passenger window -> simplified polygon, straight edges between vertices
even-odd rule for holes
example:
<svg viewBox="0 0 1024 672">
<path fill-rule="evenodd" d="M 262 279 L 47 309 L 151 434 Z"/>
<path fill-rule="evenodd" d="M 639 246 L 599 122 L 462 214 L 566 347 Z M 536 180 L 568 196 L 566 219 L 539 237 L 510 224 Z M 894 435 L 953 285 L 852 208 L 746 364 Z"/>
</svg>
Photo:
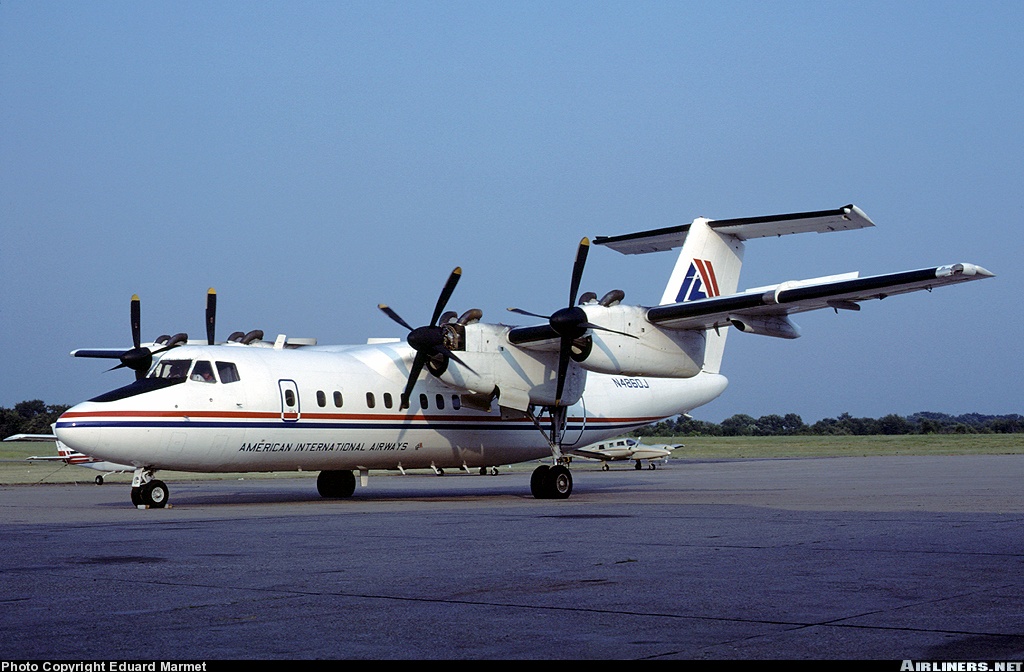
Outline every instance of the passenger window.
<svg viewBox="0 0 1024 672">
<path fill-rule="evenodd" d="M 207 361 L 197 361 L 192 372 L 191 379 L 194 381 L 210 383 L 215 383 L 216 381 L 211 363 Z"/>
<path fill-rule="evenodd" d="M 393 405 L 393 396 L 389 393 L 384 393 L 383 396 L 384 404 L 386 408 L 391 409 Z"/>
<path fill-rule="evenodd" d="M 292 408 L 296 405 L 296 400 L 294 392 L 290 389 L 285 389 L 285 403 L 287 407 Z"/>
<path fill-rule="evenodd" d="M 220 380 L 222 383 L 226 384 L 239 381 L 240 378 L 235 364 L 230 362 L 223 362 L 217 361 L 216 365 Z"/>
<path fill-rule="evenodd" d="M 341 408 L 343 405 L 343 399 L 341 391 L 335 391 L 333 395 L 334 400 L 334 404 L 337 408 Z"/>
<path fill-rule="evenodd" d="M 193 360 L 160 360 L 151 372 L 151 377 L 167 379 L 185 379 Z"/>
<path fill-rule="evenodd" d="M 436 398 L 436 406 L 439 410 L 443 410 L 445 406 L 444 399 L 443 395 L 437 393 Z"/>
<path fill-rule="evenodd" d="M 375 400 L 373 392 L 366 392 L 366 403 L 368 408 L 373 409 L 375 406 Z"/>
<path fill-rule="evenodd" d="M 428 407 L 428 399 L 426 394 L 421 393 L 419 396 L 420 402 L 420 406 L 422 410 L 426 410 Z"/>
<path fill-rule="evenodd" d="M 316 396 L 318 405 L 322 408 L 326 406 L 326 394 L 322 391 L 317 391 Z"/>
<path fill-rule="evenodd" d="M 451 399 L 452 401 L 452 408 L 455 410 L 459 410 L 461 407 L 461 398 L 457 395 L 452 395 Z"/>
</svg>

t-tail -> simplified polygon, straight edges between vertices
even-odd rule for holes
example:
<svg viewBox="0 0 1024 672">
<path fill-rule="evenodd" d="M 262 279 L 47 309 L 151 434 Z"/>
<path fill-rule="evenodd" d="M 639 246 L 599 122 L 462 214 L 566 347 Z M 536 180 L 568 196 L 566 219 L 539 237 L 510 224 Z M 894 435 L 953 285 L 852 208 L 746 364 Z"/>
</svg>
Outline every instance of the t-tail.
<svg viewBox="0 0 1024 672">
<path fill-rule="evenodd" d="M 625 254 L 640 254 L 682 248 L 659 305 L 684 303 L 736 294 L 747 239 L 808 232 L 822 233 L 874 226 L 873 222 L 856 206 L 848 205 L 834 210 L 721 220 L 698 218 L 689 224 L 618 236 L 596 238 L 595 244 L 607 246 Z M 707 329 L 703 371 L 719 374 L 728 328 Z"/>
</svg>

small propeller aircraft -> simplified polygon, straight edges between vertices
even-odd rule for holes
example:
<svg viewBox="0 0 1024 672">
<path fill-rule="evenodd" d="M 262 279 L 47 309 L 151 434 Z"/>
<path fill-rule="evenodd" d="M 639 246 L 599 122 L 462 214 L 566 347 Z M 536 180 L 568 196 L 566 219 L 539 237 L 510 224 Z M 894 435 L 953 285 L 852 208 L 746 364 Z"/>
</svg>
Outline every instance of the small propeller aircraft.
<svg viewBox="0 0 1024 672">
<path fill-rule="evenodd" d="M 648 460 L 648 469 L 656 469 L 656 460 L 663 460 L 668 458 L 673 450 L 685 448 L 684 444 L 645 444 L 639 439 L 621 437 L 587 445 L 579 448 L 574 448 L 569 451 L 572 455 L 602 461 L 602 470 L 609 470 L 608 462 L 617 461 L 635 461 L 635 470 L 642 470 L 642 460 Z"/>
<path fill-rule="evenodd" d="M 102 460 L 134 466 L 131 501 L 139 507 L 164 507 L 168 501 L 168 487 L 153 475 L 160 469 L 200 472 L 318 470 L 317 491 L 326 499 L 352 496 L 358 475 L 366 487 L 370 470 L 481 469 L 550 457 L 531 476 L 531 491 L 536 498 L 569 498 L 574 484 L 562 450 L 599 441 L 665 418 L 685 413 L 720 396 L 729 382 L 720 370 L 728 329 L 788 339 L 800 336 L 790 314 L 817 309 L 860 310 L 860 302 L 993 276 L 984 267 L 960 263 L 861 278 L 856 272 L 736 292 L 746 240 L 791 234 L 851 230 L 875 225 L 857 206 L 849 205 L 833 210 L 725 220 L 699 218 L 686 225 L 597 239 L 595 243 L 629 255 L 683 248 L 658 306 L 625 305 L 622 291 L 577 296 L 591 242 L 585 237 L 578 247 L 565 307 L 546 315 L 513 308 L 512 312 L 545 320 L 542 324 L 518 327 L 483 322 L 481 311 L 444 312 L 461 276 L 461 268 L 453 269 L 425 326 L 414 328 L 384 303 L 379 310 L 408 331 L 407 339 L 371 339 L 364 345 L 317 345 L 315 340 L 281 336 L 265 341 L 262 332 L 233 333 L 222 343 L 215 342 L 216 292 L 208 292 L 205 341 L 190 341 L 185 333 L 142 343 L 139 298 L 131 297 L 131 349 L 73 350 L 72 356 L 115 359 L 135 373 L 136 381 L 70 408 L 54 425 L 57 438 L 72 449 Z"/>
<path fill-rule="evenodd" d="M 58 440 L 54 434 L 17 434 L 4 438 L 4 442 L 44 442 L 56 444 L 57 454 L 49 456 L 29 456 L 26 461 L 61 462 L 67 465 L 82 467 L 104 472 L 95 476 L 94 482 L 98 485 L 104 484 L 104 477 L 117 473 L 134 472 L 135 466 L 119 464 L 98 460 L 88 455 L 74 451 Z"/>
</svg>

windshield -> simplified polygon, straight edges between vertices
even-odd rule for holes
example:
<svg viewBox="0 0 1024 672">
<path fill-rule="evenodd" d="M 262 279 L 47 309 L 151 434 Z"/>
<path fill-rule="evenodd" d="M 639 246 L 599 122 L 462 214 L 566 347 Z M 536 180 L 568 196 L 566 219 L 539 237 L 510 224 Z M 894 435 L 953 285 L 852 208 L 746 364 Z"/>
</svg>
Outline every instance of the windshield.
<svg viewBox="0 0 1024 672">
<path fill-rule="evenodd" d="M 154 367 L 149 375 L 150 378 L 173 379 L 184 379 L 187 375 L 189 369 L 193 360 L 169 360 L 165 359 L 159 361 Z"/>
</svg>

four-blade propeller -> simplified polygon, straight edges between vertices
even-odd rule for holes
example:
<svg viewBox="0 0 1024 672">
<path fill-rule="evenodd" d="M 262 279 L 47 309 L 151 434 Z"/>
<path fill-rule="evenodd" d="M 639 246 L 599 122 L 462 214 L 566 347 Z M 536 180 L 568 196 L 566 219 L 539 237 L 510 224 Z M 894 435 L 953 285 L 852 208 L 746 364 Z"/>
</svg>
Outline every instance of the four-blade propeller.
<svg viewBox="0 0 1024 672">
<path fill-rule="evenodd" d="M 444 286 L 437 302 L 429 324 L 418 328 L 413 328 L 386 304 L 378 304 L 379 309 L 390 318 L 410 331 L 406 340 L 416 353 L 413 362 L 407 384 L 401 398 L 401 409 L 410 408 L 410 395 L 423 367 L 429 360 L 442 361 L 446 358 L 452 359 L 471 371 L 473 370 L 467 365 L 445 345 L 444 326 L 438 326 L 437 323 L 461 276 L 461 267 L 455 267 Z"/>
<path fill-rule="evenodd" d="M 561 406 L 561 400 L 570 359 L 573 341 L 585 335 L 588 330 L 601 330 L 635 338 L 634 335 L 605 328 L 590 322 L 584 309 L 575 304 L 590 246 L 590 240 L 584 236 L 578 247 L 571 278 L 568 306 L 556 311 L 550 315 L 542 315 L 517 308 L 507 308 L 510 312 L 548 320 L 550 326 L 560 337 L 559 357 L 556 387 L 556 407 Z"/>
</svg>

